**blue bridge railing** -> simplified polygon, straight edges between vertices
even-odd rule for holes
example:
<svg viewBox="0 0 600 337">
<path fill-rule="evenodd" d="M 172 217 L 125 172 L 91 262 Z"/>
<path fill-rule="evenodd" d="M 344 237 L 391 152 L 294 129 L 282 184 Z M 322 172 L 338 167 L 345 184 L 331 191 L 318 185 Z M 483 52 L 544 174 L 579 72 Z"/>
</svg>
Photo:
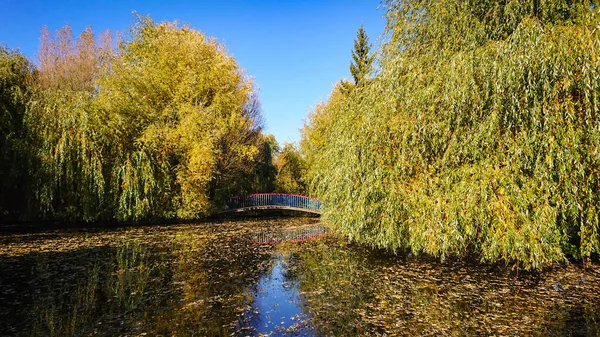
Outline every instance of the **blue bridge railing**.
<svg viewBox="0 0 600 337">
<path fill-rule="evenodd" d="M 320 225 L 318 226 L 281 230 L 262 231 L 258 233 L 255 233 L 250 236 L 250 241 L 254 244 L 265 244 L 265 245 L 282 243 L 283 242 L 301 242 L 318 238 L 323 236 L 326 232 L 326 228 Z"/>
<path fill-rule="evenodd" d="M 229 199 L 228 206 L 229 210 L 244 209 L 256 209 L 260 208 L 269 209 L 292 209 L 303 210 L 315 213 L 320 213 L 321 207 L 321 201 L 315 198 L 311 198 L 306 196 L 277 193 L 261 193 L 259 194 L 253 194 L 241 197 L 233 197 Z"/>
</svg>

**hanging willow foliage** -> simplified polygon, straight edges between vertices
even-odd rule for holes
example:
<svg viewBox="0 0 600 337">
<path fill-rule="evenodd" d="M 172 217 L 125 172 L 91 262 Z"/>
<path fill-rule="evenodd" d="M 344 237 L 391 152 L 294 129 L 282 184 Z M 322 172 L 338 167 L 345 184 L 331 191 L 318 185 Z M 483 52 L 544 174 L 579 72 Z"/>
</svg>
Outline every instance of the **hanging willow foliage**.
<svg viewBox="0 0 600 337">
<path fill-rule="evenodd" d="M 476 254 L 484 261 L 518 262 L 527 269 L 543 267 L 571 256 L 585 258 L 600 252 L 600 123 L 598 94 L 600 89 L 600 16 L 596 4 L 585 1 L 398 1 L 387 1 L 387 40 L 379 50 L 381 71 L 368 86 L 341 98 L 336 97 L 320 107 L 303 131 L 303 147 L 309 159 L 309 174 L 315 190 L 327 206 L 324 216 L 329 223 L 358 241 L 395 250 L 407 250 L 440 256 Z"/>
<path fill-rule="evenodd" d="M 32 136 L 29 145 L 37 160 L 38 166 L 32 169 L 32 186 L 30 191 L 39 207 L 39 214 L 32 213 L 29 218 L 58 218 L 74 220 L 96 220 L 104 211 L 105 181 L 103 169 L 105 152 L 97 128 L 99 122 L 91 104 L 90 93 L 48 89 L 37 92 L 32 99 L 26 121 L 32 132 Z"/>
<path fill-rule="evenodd" d="M 218 210 L 231 195 L 259 191 L 273 184 L 270 140 L 261 133 L 261 111 L 259 99 L 252 83 L 232 57 L 227 54 L 223 45 L 193 29 L 173 23 L 156 23 L 151 18 L 140 16 L 115 51 L 109 31 L 97 39 L 90 27 L 75 38 L 69 25 L 51 34 L 45 27 L 42 32 L 38 66 L 34 72 L 25 57 L 0 47 L 0 170 L 1 176 L 0 219 L 96 221 L 105 219 L 134 220 L 157 218 L 197 218 Z"/>
<path fill-rule="evenodd" d="M 30 93 L 30 86 L 33 75 L 33 67 L 23 55 L 16 51 L 11 50 L 0 44 L 0 218 L 17 219 L 27 211 L 26 187 L 28 171 L 31 166 L 31 159 L 27 144 L 28 132 L 23 122 Z M 13 163 L 20 163 L 19 167 Z"/>
<path fill-rule="evenodd" d="M 30 185 L 28 191 L 30 202 L 35 207 L 27 212 L 25 219 L 44 219 L 53 218 L 75 220 L 95 220 L 109 212 L 105 203 L 105 167 L 106 147 L 101 130 L 102 121 L 93 103 L 94 97 L 94 84 L 101 61 L 102 56 L 112 51 L 108 46 L 107 33 L 100 44 L 89 26 L 75 39 L 68 25 L 53 34 L 43 27 L 39 55 L 39 65 L 25 117 L 23 122 L 30 132 L 27 146 L 33 157 L 36 164 L 29 172 Z"/>
</svg>

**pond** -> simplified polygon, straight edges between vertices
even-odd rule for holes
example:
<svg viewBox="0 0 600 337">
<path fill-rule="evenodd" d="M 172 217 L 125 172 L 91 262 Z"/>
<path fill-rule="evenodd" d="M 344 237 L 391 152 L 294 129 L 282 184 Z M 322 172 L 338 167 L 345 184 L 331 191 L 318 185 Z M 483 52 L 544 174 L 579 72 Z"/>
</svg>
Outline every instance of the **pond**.
<svg viewBox="0 0 600 337">
<path fill-rule="evenodd" d="M 219 221 L 196 224 L 110 228 L 51 229 L 29 233 L 3 232 L 0 236 L 0 336 L 23 336 L 107 335 L 112 336 L 404 336 L 426 335 L 489 336 L 598 336 L 600 332 L 600 267 L 596 264 L 586 268 L 572 263 L 539 273 L 516 272 L 509 267 L 484 265 L 455 261 L 440 262 L 394 255 L 351 244 L 332 233 L 316 235 L 324 230 L 316 218 L 279 218 L 256 220 Z"/>
</svg>

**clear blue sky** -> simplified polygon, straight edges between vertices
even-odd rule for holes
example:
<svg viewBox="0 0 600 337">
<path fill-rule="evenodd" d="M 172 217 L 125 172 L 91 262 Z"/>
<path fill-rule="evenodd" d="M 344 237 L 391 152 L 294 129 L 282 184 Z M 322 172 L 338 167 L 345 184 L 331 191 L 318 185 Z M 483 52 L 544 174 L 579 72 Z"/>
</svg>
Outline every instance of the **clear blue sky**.
<svg viewBox="0 0 600 337">
<path fill-rule="evenodd" d="M 11 48 L 17 48 L 28 57 L 35 60 L 39 41 L 40 28 L 45 24 L 53 32 L 68 23 L 72 26 L 74 34 L 78 34 L 88 25 L 92 25 L 95 32 L 99 33 L 107 29 L 124 31 L 133 23 L 133 10 L 141 14 L 150 14 L 155 21 L 170 21 L 177 20 L 216 38 L 226 45 L 228 51 L 254 80 L 259 87 L 266 124 L 265 132 L 274 134 L 279 142 L 299 140 L 299 131 L 309 110 L 321 100 L 326 99 L 335 82 L 342 78 L 350 78 L 349 65 L 353 43 L 358 28 L 362 23 L 374 45 L 384 29 L 385 22 L 379 0 L 302 0 L 290 1 L 260 0 L 150 1 L 98 1 L 88 0 L 70 1 L 16 0 L 0 0 L 0 42 Z"/>
</svg>

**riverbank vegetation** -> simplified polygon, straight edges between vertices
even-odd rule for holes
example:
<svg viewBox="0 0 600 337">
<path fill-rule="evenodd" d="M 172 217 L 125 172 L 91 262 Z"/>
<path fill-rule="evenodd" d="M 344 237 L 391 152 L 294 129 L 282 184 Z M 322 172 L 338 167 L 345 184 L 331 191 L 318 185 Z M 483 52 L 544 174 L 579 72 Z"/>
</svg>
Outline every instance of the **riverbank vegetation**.
<svg viewBox="0 0 600 337">
<path fill-rule="evenodd" d="M 149 17 L 138 16 L 128 33 L 114 41 L 109 31 L 97 37 L 90 27 L 75 38 L 68 25 L 54 34 L 43 28 L 37 65 L 7 47 L 0 47 L 0 220 L 136 220 L 154 218 L 196 218 L 212 213 L 231 195 L 272 191 L 274 183 L 273 150 L 277 147 L 273 138 L 263 134 L 260 102 L 256 88 L 251 79 L 226 51 L 224 45 L 198 31 L 176 23 L 156 23 Z"/>
<path fill-rule="evenodd" d="M 329 99 L 315 108 L 303 132 L 302 148 L 312 189 L 325 205 L 323 218 L 331 227 L 341 230 L 353 240 L 397 251 L 409 251 L 441 257 L 475 254 L 483 261 L 515 262 L 527 269 L 540 268 L 571 257 L 587 259 L 600 253 L 600 121 L 599 107 L 600 73 L 600 16 L 596 3 L 588 1 L 411 1 L 389 0 L 386 4 L 387 30 L 375 61 L 378 71 L 349 91 L 337 85 Z"/>
</svg>

